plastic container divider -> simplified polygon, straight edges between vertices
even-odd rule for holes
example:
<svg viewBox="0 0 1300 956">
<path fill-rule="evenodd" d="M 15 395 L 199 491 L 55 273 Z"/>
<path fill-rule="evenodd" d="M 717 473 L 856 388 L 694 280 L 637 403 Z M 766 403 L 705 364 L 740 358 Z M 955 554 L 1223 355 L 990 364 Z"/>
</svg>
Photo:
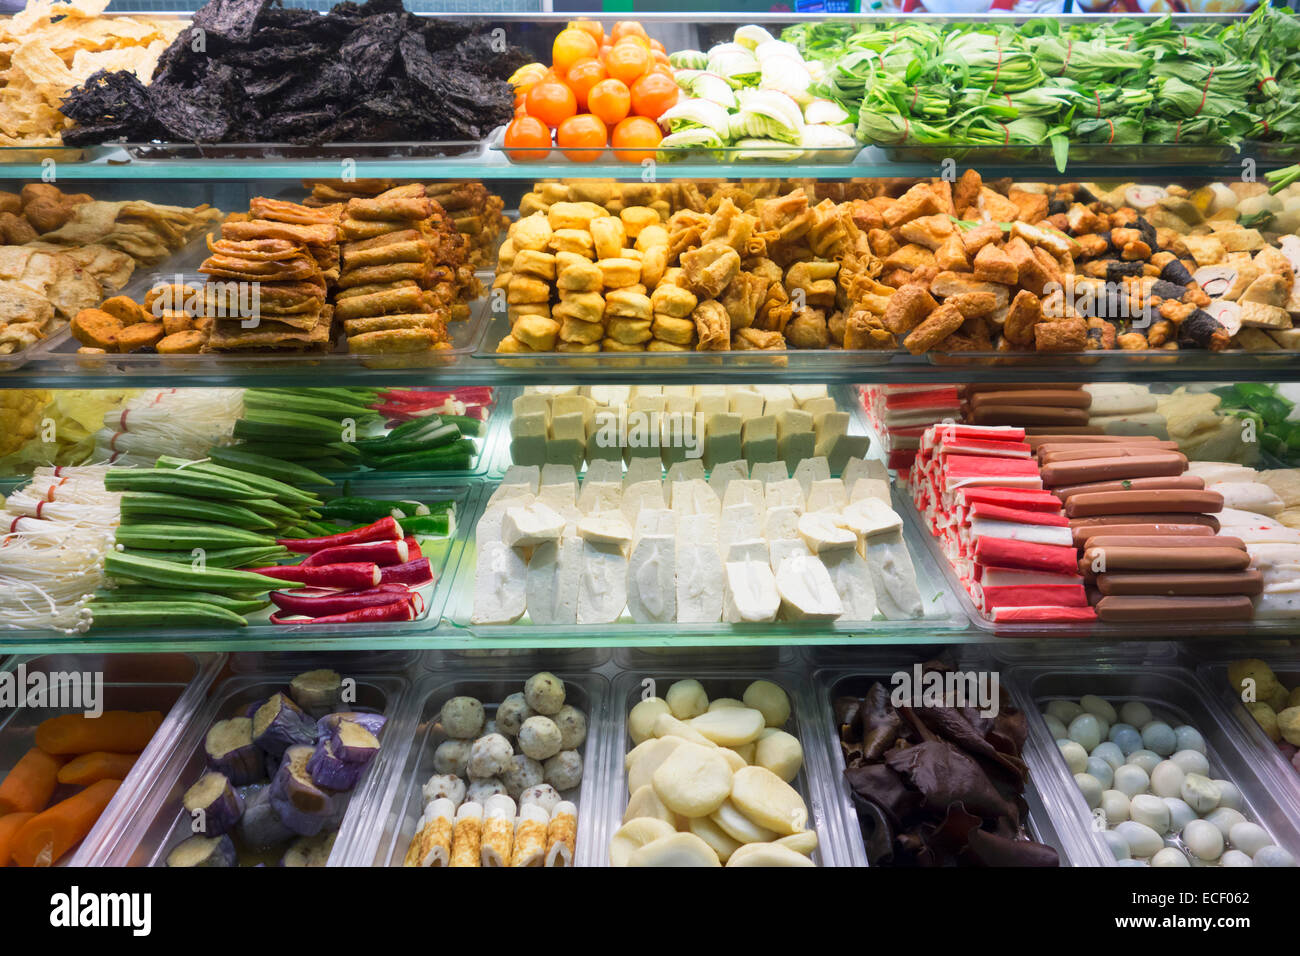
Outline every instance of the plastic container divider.
<svg viewBox="0 0 1300 956">
<path fill-rule="evenodd" d="M 191 717 L 163 763 L 154 769 L 152 783 L 137 797 L 130 816 L 87 865 L 106 866 L 164 866 L 167 854 L 189 834 L 191 820 L 180 802 L 185 792 L 205 770 L 204 741 L 208 730 L 216 721 L 240 715 L 249 704 L 285 690 L 300 670 L 232 677 L 216 684 L 205 706 Z M 405 757 L 404 743 L 409 739 L 409 680 L 400 676 L 356 675 L 356 706 L 381 710 L 389 718 L 380 736 L 381 750 L 352 792 L 329 862 L 330 866 L 369 865 L 380 832 L 371 824 L 391 796 L 393 766 Z"/>
<path fill-rule="evenodd" d="M 1074 663 L 1045 666 L 1025 665 L 1011 668 L 1008 682 L 1017 705 L 1027 712 L 1032 750 L 1026 745 L 1032 773 L 1038 775 L 1046 806 L 1071 858 L 1096 858 L 1094 865 L 1118 865 L 1093 824 L 1093 816 L 1057 748 L 1040 712 L 1052 699 L 1078 700 L 1083 694 L 1095 694 L 1114 704 L 1137 700 L 1177 722 L 1195 727 L 1204 736 L 1212 779 L 1227 779 L 1241 790 L 1245 817 L 1263 827 L 1283 847 L 1300 859 L 1300 833 L 1290 802 L 1281 803 L 1269 792 L 1257 758 L 1239 728 L 1218 705 L 1213 693 L 1187 670 L 1170 667 Z"/>
<path fill-rule="evenodd" d="M 414 719 L 407 728 L 411 737 L 404 762 L 394 772 L 395 797 L 386 805 L 374 866 L 402 866 L 424 805 L 421 787 L 434 772 L 433 757 L 436 746 L 448 738 L 439 725 L 440 709 L 448 699 L 458 696 L 476 697 L 493 716 L 497 707 L 508 695 L 523 691 L 525 683 L 537 670 L 474 672 L 458 667 L 456 673 L 430 673 L 420 680 L 413 693 Z M 562 796 L 575 803 L 579 811 L 574 866 L 593 866 L 599 855 L 597 844 L 602 805 L 599 777 L 608 725 L 608 679 L 598 674 L 564 671 L 556 673 L 565 683 L 566 701 L 586 713 L 589 730 L 582 749 L 584 773 L 576 793 L 562 790 Z"/>
<path fill-rule="evenodd" d="M 920 658 L 902 659 L 895 656 L 889 663 L 879 658 L 874 666 L 847 668 L 827 668 L 816 672 L 806 691 L 813 711 L 820 718 L 822 753 L 825 771 L 816 782 L 823 788 L 823 801 L 838 808 L 842 819 L 844 832 L 843 850 L 845 866 L 869 866 L 856 811 L 844 775 L 846 766 L 834 722 L 833 702 L 836 697 L 851 694 L 860 696 L 866 693 L 873 681 L 889 682 L 889 675 L 899 671 L 910 671 Z M 1023 795 L 1028 807 L 1026 829 L 1032 838 L 1057 850 L 1062 865 L 1094 865 L 1090 857 L 1076 855 L 1058 833 L 1044 800 L 1042 775 L 1029 760 L 1027 743 L 1023 755 L 1030 766 L 1030 775 Z M 967 657 L 965 663 L 975 666 L 988 666 L 988 659 L 977 653 Z M 1005 675 L 999 678 L 1005 687 Z"/>
<path fill-rule="evenodd" d="M 103 710 L 158 710 L 164 712 L 164 720 L 89 833 L 72 853 L 64 856 L 59 865 L 89 866 L 118 828 L 119 821 L 130 818 L 140 795 L 157 775 L 161 764 L 167 760 L 194 711 L 202 705 L 205 693 L 220 669 L 225 656 L 216 654 L 109 654 L 16 656 L 8 660 L 3 669 L 14 674 L 20 665 L 29 673 L 100 673 L 103 678 L 103 695 L 99 702 Z M 85 711 L 66 707 L 30 707 L 25 704 L 7 708 L 0 722 L 0 780 L 34 744 L 36 726 L 47 718 Z M 52 803 L 70 795 L 74 788 L 59 786 Z"/>
<path fill-rule="evenodd" d="M 783 688 L 791 701 L 791 717 L 784 729 L 798 739 L 804 752 L 804 764 L 792 785 L 801 794 L 809 810 L 808 827 L 816 830 L 819 843 L 811 858 L 820 866 L 849 866 L 841 854 L 845 841 L 841 809 L 826 802 L 818 780 L 827 773 L 821 753 L 825 750 L 824 729 L 819 729 L 806 690 L 806 675 L 795 669 L 775 669 L 751 671 L 743 667 L 694 669 L 666 667 L 639 673 L 625 670 L 614 679 L 611 700 L 611 724 L 602 779 L 606 789 L 603 827 L 599 836 L 601 851 L 599 865 L 608 866 L 608 842 L 620 826 L 629 797 L 624 757 L 634 747 L 627 729 L 628 714 L 647 692 L 646 678 L 655 682 L 654 693 L 661 698 L 675 680 L 698 679 L 711 700 L 721 697 L 741 698 L 747 686 L 757 680 L 768 680 Z"/>
</svg>

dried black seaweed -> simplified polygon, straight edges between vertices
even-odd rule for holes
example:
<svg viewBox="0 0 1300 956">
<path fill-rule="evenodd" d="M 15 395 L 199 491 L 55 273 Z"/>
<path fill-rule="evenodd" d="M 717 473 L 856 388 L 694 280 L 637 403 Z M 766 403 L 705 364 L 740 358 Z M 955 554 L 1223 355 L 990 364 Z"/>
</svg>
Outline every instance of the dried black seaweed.
<svg viewBox="0 0 1300 956">
<path fill-rule="evenodd" d="M 91 145 L 110 141 L 227 142 L 341 142 L 478 140 L 513 117 L 513 94 L 505 78 L 530 57 L 518 48 L 502 45 L 481 20 L 420 18 L 404 11 L 401 0 L 372 0 L 360 5 L 346 0 L 325 13 L 281 7 L 278 0 L 209 0 L 161 57 L 147 88 L 128 72 L 99 73 L 69 93 L 61 108 L 77 125 L 63 135 L 70 145 Z"/>
</svg>

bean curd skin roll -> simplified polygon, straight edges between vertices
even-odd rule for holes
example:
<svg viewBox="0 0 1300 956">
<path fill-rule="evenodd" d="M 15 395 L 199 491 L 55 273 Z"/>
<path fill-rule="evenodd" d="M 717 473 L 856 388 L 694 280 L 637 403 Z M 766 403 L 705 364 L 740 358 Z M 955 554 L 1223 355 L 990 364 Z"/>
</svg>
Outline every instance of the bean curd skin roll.
<svg viewBox="0 0 1300 956">
<path fill-rule="evenodd" d="M 417 832 L 408 849 L 403 865 L 409 867 L 447 867 L 451 862 L 453 837 L 453 823 L 457 806 L 448 798 L 438 798 L 429 803 L 419 821 Z"/>
<path fill-rule="evenodd" d="M 485 806 L 485 821 L 483 826 L 481 844 L 481 861 L 483 867 L 508 867 L 511 862 L 511 855 L 514 843 L 516 806 L 512 798 L 504 794 L 497 794 L 487 799 Z"/>
<path fill-rule="evenodd" d="M 527 804 L 520 809 L 515 835 L 515 842 L 511 862 L 511 867 L 543 867 L 546 858 L 547 833 L 550 821 L 550 814 L 542 807 L 536 804 Z"/>
<path fill-rule="evenodd" d="M 451 854 L 451 867 L 479 867 L 481 863 L 481 842 L 484 818 L 484 810 L 481 804 L 474 802 L 467 802 L 461 806 L 456 813 Z"/>
<path fill-rule="evenodd" d="M 545 867 L 572 867 L 576 843 L 577 809 L 572 802 L 562 801 L 555 808 L 551 816 L 547 832 L 547 851 L 545 861 Z"/>
</svg>

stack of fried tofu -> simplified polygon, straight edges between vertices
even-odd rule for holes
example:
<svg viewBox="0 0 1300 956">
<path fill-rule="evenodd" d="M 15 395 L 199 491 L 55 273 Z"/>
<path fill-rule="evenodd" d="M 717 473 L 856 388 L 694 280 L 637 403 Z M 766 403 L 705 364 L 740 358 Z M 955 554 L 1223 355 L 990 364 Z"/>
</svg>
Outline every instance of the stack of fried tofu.
<svg viewBox="0 0 1300 956">
<path fill-rule="evenodd" d="M 440 205 L 428 196 L 422 184 L 395 187 L 372 197 L 352 198 L 346 205 L 340 225 L 342 264 L 335 301 L 336 314 L 343 323 L 350 352 L 413 352 L 450 348 L 446 322 L 464 314 L 466 296 L 477 288 L 471 267 L 467 263 L 465 243 Z"/>
<path fill-rule="evenodd" d="M 498 242 L 507 225 L 502 197 L 489 193 L 482 183 L 465 181 L 449 181 L 426 185 L 427 194 L 439 204 L 453 220 L 456 229 L 465 240 L 467 247 L 467 261 L 474 268 L 490 267 L 494 259 Z"/>
<path fill-rule="evenodd" d="M 332 308 L 326 300 L 330 281 L 339 274 L 339 206 L 313 208 L 290 202 L 254 197 L 248 216 L 232 216 L 222 227 L 222 239 L 209 243 L 211 254 L 198 269 L 208 277 L 204 300 L 211 328 L 206 351 L 265 349 L 327 350 L 332 340 Z"/>
</svg>

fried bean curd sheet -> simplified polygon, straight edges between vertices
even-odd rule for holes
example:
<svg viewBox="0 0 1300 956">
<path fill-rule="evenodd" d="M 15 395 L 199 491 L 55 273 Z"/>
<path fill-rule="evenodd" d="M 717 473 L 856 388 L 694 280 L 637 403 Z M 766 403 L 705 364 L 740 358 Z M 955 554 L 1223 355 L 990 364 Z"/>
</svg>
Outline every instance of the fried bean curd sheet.
<svg viewBox="0 0 1300 956">
<path fill-rule="evenodd" d="M 300 224 L 276 221 L 269 219 L 252 219 L 245 221 L 227 221 L 222 228 L 223 238 L 239 240 L 271 238 L 282 239 L 302 244 L 325 245 L 339 241 L 339 229 L 334 223 Z"/>
<path fill-rule="evenodd" d="M 249 214 L 252 219 L 270 220 L 283 223 L 304 225 L 327 224 L 337 224 L 342 216 L 344 203 L 336 203 L 324 206 L 312 207 L 293 202 L 257 196 L 250 199 Z"/>
</svg>

